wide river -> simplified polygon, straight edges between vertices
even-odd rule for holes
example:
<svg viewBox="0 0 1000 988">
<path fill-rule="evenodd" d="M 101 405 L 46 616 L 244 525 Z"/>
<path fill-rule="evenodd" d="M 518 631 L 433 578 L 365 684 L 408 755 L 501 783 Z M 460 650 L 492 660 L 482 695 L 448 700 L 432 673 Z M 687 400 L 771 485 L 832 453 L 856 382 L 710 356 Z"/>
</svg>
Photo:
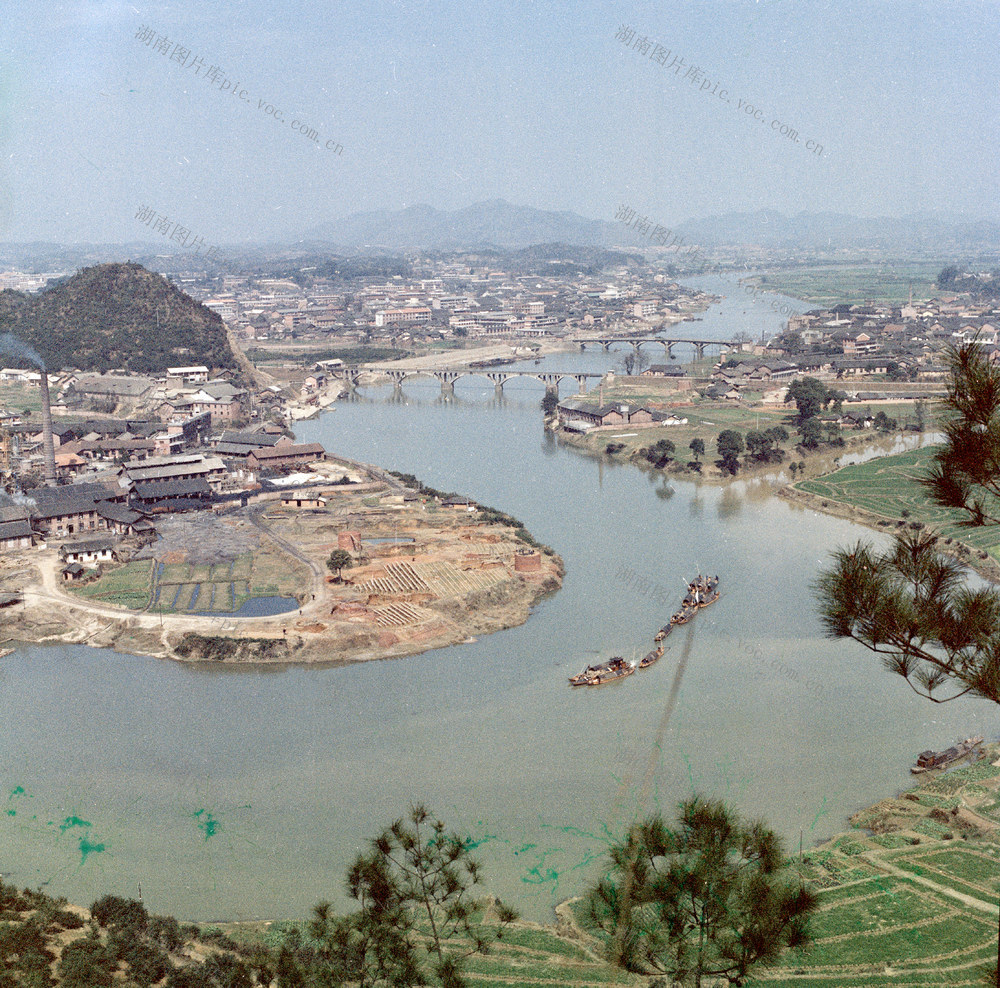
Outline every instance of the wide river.
<svg viewBox="0 0 1000 988">
<path fill-rule="evenodd" d="M 995 735 L 992 707 L 970 699 L 939 707 L 919 698 L 858 645 L 823 639 L 811 585 L 834 547 L 872 536 L 866 529 L 794 506 L 772 495 L 771 481 L 723 487 L 650 477 L 633 467 L 601 463 L 563 447 L 541 428 L 541 383 L 512 380 L 501 400 L 482 378 L 461 378 L 449 400 L 432 380 L 407 381 L 401 393 L 372 388 L 297 431 L 333 451 L 415 474 L 438 489 L 458 491 L 512 513 L 563 556 L 567 571 L 563 590 L 541 603 L 525 625 L 463 645 L 404 659 L 346 667 L 236 668 L 185 665 L 82 647 L 25 647 L 0 662 L 3 877 L 87 904 L 105 892 L 135 896 L 139 883 L 148 908 L 192 919 L 303 916 L 319 898 L 340 899 L 346 865 L 370 837 L 419 800 L 475 843 L 491 890 L 532 918 L 546 920 L 555 902 L 581 891 L 598 873 L 610 839 L 639 814 L 672 808 L 692 790 L 726 799 L 748 815 L 762 815 L 797 848 L 845 828 L 847 814 L 905 786 L 917 752 L 975 732 Z M 685 580 L 699 571 L 721 575 L 723 597 L 668 639 L 669 650 L 657 665 L 605 689 L 570 689 L 567 677 L 598 656 L 643 654 L 683 593 Z M 772 308 L 775 296 L 737 294 L 732 281 L 706 277 L 699 284 L 732 296 L 677 332 L 707 339 L 775 331 L 783 320 Z M 548 357 L 538 369 L 604 369 L 622 354 L 591 352 Z M 668 719 L 668 697 L 680 669 L 677 699 Z"/>
</svg>

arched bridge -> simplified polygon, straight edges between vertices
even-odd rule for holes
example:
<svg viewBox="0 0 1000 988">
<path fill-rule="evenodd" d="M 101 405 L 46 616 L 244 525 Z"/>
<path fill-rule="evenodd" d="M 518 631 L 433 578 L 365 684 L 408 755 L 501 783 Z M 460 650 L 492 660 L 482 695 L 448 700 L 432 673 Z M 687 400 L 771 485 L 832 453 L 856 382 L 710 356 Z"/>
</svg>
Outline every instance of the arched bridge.
<svg viewBox="0 0 1000 988">
<path fill-rule="evenodd" d="M 343 378 L 356 388 L 363 375 L 372 373 L 385 375 L 391 379 L 398 389 L 407 378 L 422 376 L 435 378 L 440 382 L 442 391 L 453 391 L 455 380 L 467 376 L 479 376 L 490 380 L 498 392 L 502 392 L 504 385 L 512 378 L 533 378 L 544 383 L 547 390 L 557 391 L 562 379 L 571 379 L 577 381 L 579 393 L 586 393 L 588 379 L 601 379 L 604 375 L 594 372 L 574 372 L 514 370 L 495 368 L 409 368 L 370 366 L 365 367 L 346 367 L 342 373 Z"/>
<path fill-rule="evenodd" d="M 699 359 L 703 358 L 706 348 L 717 347 L 723 350 L 735 345 L 727 341 L 705 340 L 682 338 L 649 337 L 643 338 L 613 337 L 605 338 L 573 339 L 572 342 L 579 344 L 581 350 L 585 350 L 587 344 L 599 344 L 604 351 L 608 351 L 611 345 L 617 343 L 630 343 L 635 350 L 639 350 L 643 344 L 650 343 L 663 345 L 665 355 L 671 355 L 675 344 L 689 344 L 694 346 Z"/>
</svg>

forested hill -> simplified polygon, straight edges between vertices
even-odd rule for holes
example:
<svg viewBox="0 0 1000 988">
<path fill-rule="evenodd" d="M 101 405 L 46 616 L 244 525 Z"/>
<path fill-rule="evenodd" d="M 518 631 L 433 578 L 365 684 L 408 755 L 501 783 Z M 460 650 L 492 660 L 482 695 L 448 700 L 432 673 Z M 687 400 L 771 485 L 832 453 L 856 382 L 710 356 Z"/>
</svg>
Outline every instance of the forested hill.
<svg viewBox="0 0 1000 988">
<path fill-rule="evenodd" d="M 236 364 L 220 317 L 194 300 L 159 275 L 133 263 L 110 263 L 82 269 L 64 282 L 35 296 L 8 290 L 0 292 L 0 332 L 9 332 L 37 350 L 51 371 L 64 367 L 103 371 L 117 367 L 144 373 L 160 372 L 169 366 L 204 364 L 212 368 L 235 368 Z"/>
</svg>

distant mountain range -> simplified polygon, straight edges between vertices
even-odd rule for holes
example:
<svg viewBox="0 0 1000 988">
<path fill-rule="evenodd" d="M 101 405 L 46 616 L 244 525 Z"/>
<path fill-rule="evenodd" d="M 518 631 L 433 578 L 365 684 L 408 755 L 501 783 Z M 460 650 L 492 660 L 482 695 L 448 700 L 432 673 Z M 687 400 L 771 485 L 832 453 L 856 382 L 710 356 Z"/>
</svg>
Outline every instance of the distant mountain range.
<svg viewBox="0 0 1000 988">
<path fill-rule="evenodd" d="M 557 212 L 513 205 L 499 198 L 448 212 L 424 204 L 400 210 L 354 213 L 338 221 L 321 224 L 305 232 L 305 240 L 323 242 L 342 249 L 390 250 L 495 248 L 508 249 L 553 242 L 594 247 L 652 247 L 653 242 L 620 222 L 590 219 L 568 211 Z M 684 238 L 684 243 L 713 247 L 753 247 L 795 249 L 871 248 L 876 249 L 964 251 L 1000 248 L 1000 222 L 918 214 L 897 218 L 862 218 L 836 213 L 801 213 L 790 217 L 770 209 L 751 213 L 730 213 L 676 224 L 671 233 Z M 651 224 L 667 222 L 651 215 Z"/>
<path fill-rule="evenodd" d="M 656 246 L 650 235 L 657 223 L 669 228 L 671 217 L 649 214 L 650 232 L 642 236 L 609 213 L 609 219 L 591 219 L 570 211 L 544 210 L 496 199 L 449 211 L 418 204 L 404 209 L 361 212 L 312 227 L 296 238 L 224 245 L 223 254 L 236 267 L 253 267 L 282 258 L 372 255 L 413 251 L 515 251 L 538 245 L 562 245 L 599 250 L 614 248 L 650 250 Z M 667 236 L 683 238 L 683 244 L 732 251 L 762 249 L 779 253 L 869 250 L 903 257 L 921 254 L 959 263 L 1000 252 L 1000 221 L 937 213 L 870 218 L 827 212 L 784 214 L 771 210 L 735 212 L 675 223 Z M 127 257 L 161 270 L 177 269 L 178 263 L 164 261 L 169 245 L 162 241 L 153 243 L 56 245 L 0 243 L 0 268 L 64 270 Z M 219 267 L 178 249 L 173 261 L 219 271 Z M 641 201 L 628 204 L 640 216 L 646 212 Z"/>
<path fill-rule="evenodd" d="M 613 243 L 616 224 L 588 219 L 571 212 L 555 212 L 513 205 L 503 200 L 491 200 L 452 211 L 442 211 L 428 205 L 418 205 L 395 211 L 382 210 L 353 214 L 341 220 L 322 224 L 307 231 L 305 239 L 325 241 L 340 247 L 390 250 L 421 249 L 447 250 L 485 248 L 510 249 L 545 243 L 563 243 L 584 246 L 605 247 Z"/>
</svg>

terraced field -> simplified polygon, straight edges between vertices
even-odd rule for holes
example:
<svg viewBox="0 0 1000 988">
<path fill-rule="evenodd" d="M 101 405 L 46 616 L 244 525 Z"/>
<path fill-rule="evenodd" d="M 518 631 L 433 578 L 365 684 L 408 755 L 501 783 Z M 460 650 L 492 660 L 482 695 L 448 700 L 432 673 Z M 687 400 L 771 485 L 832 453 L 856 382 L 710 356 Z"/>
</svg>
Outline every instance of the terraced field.
<svg viewBox="0 0 1000 988">
<path fill-rule="evenodd" d="M 807 951 L 787 953 L 779 963 L 748 982 L 758 988 L 864 988 L 875 986 L 902 988 L 942 985 L 982 985 L 982 970 L 997 958 L 997 900 L 1000 895 L 1000 835 L 985 817 L 995 811 L 1000 785 L 1000 746 L 992 744 L 983 760 L 924 780 L 922 785 L 856 815 L 854 829 L 806 852 L 801 862 L 793 861 L 805 881 L 818 892 L 820 905 L 812 924 L 814 942 Z M 581 903 L 572 908 L 578 925 L 593 938 L 592 952 L 600 955 L 602 934 L 587 927 Z"/>
<path fill-rule="evenodd" d="M 417 563 L 399 562 L 385 564 L 385 576 L 375 577 L 358 585 L 358 591 L 385 596 L 403 595 L 411 593 L 429 593 L 440 598 L 465 595 L 471 592 L 488 588 L 509 577 L 505 569 L 499 568 L 484 570 L 463 570 L 450 561 L 436 561 Z"/>
<path fill-rule="evenodd" d="M 996 526 L 964 527 L 961 523 L 966 517 L 963 513 L 938 506 L 929 501 L 917 479 L 926 475 L 934 450 L 933 446 L 874 459 L 865 463 L 847 466 L 821 478 L 802 481 L 795 487 L 825 499 L 849 506 L 855 506 L 887 518 L 922 522 L 942 537 L 953 539 L 1000 560 L 1000 531 Z"/>
</svg>

